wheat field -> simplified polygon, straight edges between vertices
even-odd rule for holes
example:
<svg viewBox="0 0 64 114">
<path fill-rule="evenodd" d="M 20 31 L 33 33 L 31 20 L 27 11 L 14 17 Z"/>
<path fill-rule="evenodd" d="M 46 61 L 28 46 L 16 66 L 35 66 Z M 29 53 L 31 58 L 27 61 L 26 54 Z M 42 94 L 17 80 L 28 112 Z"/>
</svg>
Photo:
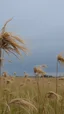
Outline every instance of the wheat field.
<svg viewBox="0 0 64 114">
<path fill-rule="evenodd" d="M 24 74 L 25 76 L 22 77 L 16 76 L 16 72 L 14 72 L 14 76 L 10 76 L 5 72 L 4 71 L 2 76 L 1 72 L 2 74 L 2 68 L 4 61 L 4 54 L 1 54 L 5 51 L 8 55 L 11 53 L 14 55 L 19 59 L 18 55 L 19 56 L 21 57 L 22 55 L 20 52 L 20 50 L 26 54 L 28 54 L 28 52 L 31 52 L 27 48 L 24 40 L 17 36 L 12 34 L 13 33 L 8 32 L 5 30 L 6 26 L 12 19 L 12 18 L 5 22 L 5 23 L 1 30 L 0 37 L 0 114 L 64 114 L 64 79 L 63 77 L 59 78 L 58 75 L 58 63 L 64 64 L 64 57 L 60 54 L 58 55 L 56 59 L 57 61 L 56 74 L 56 78 L 54 77 L 49 77 L 45 78 L 44 75 L 47 73 L 42 69 L 47 68 L 47 65 L 43 65 L 35 66 L 33 69 L 36 76 L 32 77 L 30 77 L 25 71 Z"/>
<path fill-rule="evenodd" d="M 0 114 L 64 114 L 64 80 L 63 78 L 59 78 L 57 79 L 58 83 L 57 87 L 58 91 L 58 93 L 55 93 L 56 89 L 56 79 L 52 77 L 50 78 L 42 78 L 44 77 L 40 78 L 34 77 L 35 78 L 25 77 L 18 77 L 14 76 L 12 77 L 10 76 L 6 77 L 2 76 L 0 79 L 0 108 Z"/>
</svg>

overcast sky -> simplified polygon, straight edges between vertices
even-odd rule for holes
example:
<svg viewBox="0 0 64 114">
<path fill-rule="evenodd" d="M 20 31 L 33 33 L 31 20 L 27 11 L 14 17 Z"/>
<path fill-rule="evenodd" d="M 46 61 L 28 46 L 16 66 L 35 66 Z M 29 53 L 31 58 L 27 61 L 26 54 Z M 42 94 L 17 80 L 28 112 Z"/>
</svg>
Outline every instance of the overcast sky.
<svg viewBox="0 0 64 114">
<path fill-rule="evenodd" d="M 31 74 L 32 74 L 34 65 L 43 64 L 47 64 L 48 66 L 48 67 L 45 71 L 49 72 L 50 73 L 55 72 L 56 64 L 56 57 L 60 52 L 64 52 L 64 0 L 0 0 L 0 30 L 1 28 L 5 22 L 7 20 L 12 17 L 13 17 L 13 20 L 7 25 L 6 30 L 17 34 L 18 35 L 19 35 L 25 39 L 29 48 L 31 52 L 31 55 L 27 56 L 23 56 L 25 57 L 20 61 L 18 60 L 13 56 L 9 58 L 12 59 L 13 63 L 8 63 L 8 56 L 5 57 L 6 59 L 4 67 L 4 70 L 8 71 L 11 75 L 13 72 L 17 72 L 18 75 L 23 75 L 24 70 L 25 71 Z M 59 70 L 61 73 L 62 69 L 62 68 L 60 68 Z"/>
</svg>

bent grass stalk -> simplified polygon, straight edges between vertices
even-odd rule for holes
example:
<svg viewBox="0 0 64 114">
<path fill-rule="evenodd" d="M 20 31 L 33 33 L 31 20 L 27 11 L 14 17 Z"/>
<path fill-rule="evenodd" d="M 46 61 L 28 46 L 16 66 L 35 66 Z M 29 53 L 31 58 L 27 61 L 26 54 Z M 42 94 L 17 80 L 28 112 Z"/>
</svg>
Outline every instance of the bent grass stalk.
<svg viewBox="0 0 64 114">
<path fill-rule="evenodd" d="M 64 58 L 60 53 L 57 57 L 56 70 L 56 93 L 58 93 L 58 87 L 57 89 L 58 85 L 58 78 L 57 80 L 58 76 L 58 62 L 62 64 L 64 64 Z M 56 101 L 56 105 L 55 114 L 57 114 L 57 99 Z"/>
<path fill-rule="evenodd" d="M 10 33 L 5 31 L 5 28 L 8 22 L 9 22 L 13 19 L 12 18 L 7 21 L 6 22 L 1 30 L 2 30 L 0 34 L 0 76 L 1 74 L 2 59 L 2 50 L 4 50 L 7 54 L 11 53 L 17 57 L 16 53 L 17 54 L 21 56 L 20 50 L 27 54 L 28 50 L 25 46 L 24 43 L 25 45 L 24 41 L 25 40 L 23 40 L 17 36 L 15 36 Z"/>
</svg>

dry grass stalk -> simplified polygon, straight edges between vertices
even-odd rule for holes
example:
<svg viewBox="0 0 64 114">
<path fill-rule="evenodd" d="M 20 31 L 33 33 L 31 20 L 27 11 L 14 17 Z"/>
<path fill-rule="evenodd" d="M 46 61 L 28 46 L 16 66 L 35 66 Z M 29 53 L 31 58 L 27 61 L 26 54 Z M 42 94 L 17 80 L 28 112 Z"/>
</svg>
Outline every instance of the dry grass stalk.
<svg viewBox="0 0 64 114">
<path fill-rule="evenodd" d="M 47 104 L 49 99 L 50 100 L 56 101 L 55 104 L 56 102 L 55 107 L 55 114 L 57 114 L 57 103 L 61 103 L 59 102 L 62 101 L 62 96 L 52 91 L 48 91 L 50 92 L 46 93 L 44 98 L 43 105 L 43 111 L 44 113 L 44 108 Z M 47 99 L 48 99 L 48 100 L 47 101 Z M 49 104 L 48 103 L 48 105 L 49 105 Z"/>
<path fill-rule="evenodd" d="M 34 72 L 36 75 L 36 72 L 39 76 L 40 73 L 43 77 L 45 73 L 46 74 L 40 67 L 34 67 Z"/>
<path fill-rule="evenodd" d="M 60 53 L 57 57 L 56 70 L 56 94 L 58 90 L 57 89 L 58 82 L 57 78 L 58 74 L 58 62 L 61 62 L 59 63 L 64 64 L 64 58 Z"/>
<path fill-rule="evenodd" d="M 23 46 L 19 45 L 17 41 L 18 41 L 14 35 L 14 37 L 10 36 L 12 35 L 7 32 L 6 32 L 1 35 L 1 39 L 0 40 L 1 40 L 1 44 L 0 45 L 2 49 L 4 49 L 5 52 L 9 53 L 10 52 L 14 54 L 15 53 L 19 54 L 20 55 L 21 55 L 19 50 L 21 50 L 26 53 L 27 51 L 27 49 Z M 21 43 L 23 44 L 22 40 Z M 18 37 L 18 39 L 19 39 L 19 38 Z"/>
<path fill-rule="evenodd" d="M 6 106 L 3 113 L 4 114 L 7 112 L 9 112 L 9 114 L 11 114 L 11 110 L 9 105 L 7 104 L 9 103 L 2 103 Z"/>
<path fill-rule="evenodd" d="M 52 91 L 49 91 L 46 95 L 46 97 L 50 99 L 54 99 L 55 97 L 59 102 L 62 98 L 62 96 Z"/>
<path fill-rule="evenodd" d="M 34 67 L 34 73 L 42 73 L 42 72 L 41 68 L 38 67 Z"/>
<path fill-rule="evenodd" d="M 17 99 L 13 99 L 7 104 L 11 105 L 12 104 L 16 104 L 20 105 L 24 107 L 29 107 L 29 106 L 37 111 L 37 108 L 31 103 L 27 101 L 20 98 L 15 98 Z"/>
<path fill-rule="evenodd" d="M 38 113 L 40 113 L 40 98 L 41 94 L 40 87 L 39 75 L 42 75 L 43 74 L 43 70 L 39 67 L 41 66 L 37 67 L 34 67 L 34 73 L 35 73 L 37 78 L 36 79 L 37 84 L 38 96 L 38 103 L 39 101 L 38 109 Z"/>
<path fill-rule="evenodd" d="M 4 25 L 0 34 L 0 58 L 2 58 L 2 48 L 7 54 L 12 53 L 13 54 L 18 58 L 16 54 L 20 55 L 21 56 L 20 50 L 27 54 L 28 50 L 25 46 L 24 44 L 24 40 L 23 40 L 17 36 L 15 36 L 10 33 L 5 31 L 5 30 L 7 23 L 11 21 L 12 19 L 12 18 L 7 21 L 6 22 Z M 0 59 L 0 73 L 1 73 L 2 59 Z"/>
<path fill-rule="evenodd" d="M 57 60 L 61 63 L 63 64 L 64 62 L 64 57 L 63 56 L 59 54 L 57 57 Z"/>
</svg>

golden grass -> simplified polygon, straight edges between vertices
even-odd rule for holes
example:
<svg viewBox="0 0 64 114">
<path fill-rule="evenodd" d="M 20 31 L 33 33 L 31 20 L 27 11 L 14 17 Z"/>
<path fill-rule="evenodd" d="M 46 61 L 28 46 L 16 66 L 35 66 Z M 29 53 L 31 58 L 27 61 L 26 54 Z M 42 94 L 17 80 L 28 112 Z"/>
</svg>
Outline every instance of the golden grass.
<svg viewBox="0 0 64 114">
<path fill-rule="evenodd" d="M 29 106 L 33 108 L 37 111 L 37 108 L 31 103 L 25 100 L 20 98 L 15 98 L 17 99 L 13 99 L 7 104 L 11 105 L 12 104 L 16 104 L 21 105 L 25 107 L 29 107 Z"/>
<path fill-rule="evenodd" d="M 39 67 L 34 67 L 34 73 L 37 73 L 38 75 L 41 74 L 39 75 L 44 76 L 46 73 Z"/>
<path fill-rule="evenodd" d="M 60 55 L 57 55 L 57 59 L 56 68 L 56 94 L 58 90 L 57 85 L 58 87 L 58 82 L 57 78 L 58 74 L 58 62 L 62 64 L 60 65 L 64 65 L 64 56 L 63 58 L 62 54 L 58 54 Z"/>
<path fill-rule="evenodd" d="M 59 80 L 59 77 L 58 79 L 58 83 L 62 86 L 58 86 L 58 93 L 55 92 L 55 78 L 44 78 L 44 88 L 43 86 L 43 82 L 42 78 L 39 78 L 39 85 L 37 88 L 37 77 L 36 79 L 34 78 L 30 78 L 29 76 L 30 82 L 29 80 L 27 84 L 27 79 L 25 83 L 24 82 L 24 77 L 15 77 L 15 81 L 13 81 L 13 83 L 8 84 L 4 84 L 2 79 L 2 86 L 0 90 L 0 113 L 3 114 L 4 111 L 4 114 L 22 114 L 20 113 L 27 114 L 27 113 L 34 114 L 47 114 L 47 113 L 51 114 L 55 114 L 55 107 L 56 97 L 58 102 L 57 107 L 57 114 L 63 114 L 64 112 L 64 84 L 63 86 L 64 82 L 63 80 Z M 7 77 L 6 78 L 7 80 Z M 48 84 L 49 83 L 51 84 Z"/>
<path fill-rule="evenodd" d="M 57 57 L 57 59 L 60 63 L 64 63 L 64 58 L 60 53 Z"/>
<path fill-rule="evenodd" d="M 7 54 L 12 53 L 13 54 L 18 58 L 16 54 L 21 55 L 20 50 L 27 54 L 28 50 L 25 46 L 24 43 L 25 45 L 25 41 L 21 38 L 20 38 L 17 36 L 12 35 L 12 33 L 8 32 L 7 33 L 5 29 L 6 27 L 6 26 L 8 23 L 9 22 L 13 19 L 12 18 L 7 21 L 6 22 L 4 25 L 0 34 L 0 49 L 3 49 Z M 0 50 L 0 58 L 1 58 L 0 63 L 2 66 L 1 62 L 2 64 L 2 50 Z"/>
<path fill-rule="evenodd" d="M 58 101 L 62 99 L 62 96 L 52 91 L 50 91 L 46 94 L 47 98 L 53 99 L 53 101 L 56 97 Z"/>
</svg>

